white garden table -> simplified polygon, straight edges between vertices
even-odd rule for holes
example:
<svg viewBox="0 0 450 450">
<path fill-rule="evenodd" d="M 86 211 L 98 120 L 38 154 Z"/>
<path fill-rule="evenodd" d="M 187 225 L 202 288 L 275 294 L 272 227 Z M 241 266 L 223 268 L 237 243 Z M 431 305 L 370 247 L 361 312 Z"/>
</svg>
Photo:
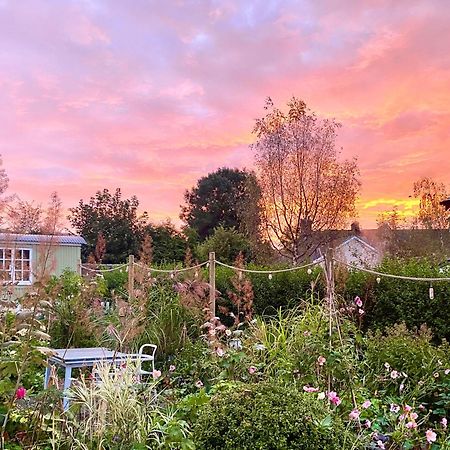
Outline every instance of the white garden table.
<svg viewBox="0 0 450 450">
<path fill-rule="evenodd" d="M 80 348 L 58 349 L 51 350 L 55 353 L 48 359 L 48 364 L 45 372 L 44 385 L 44 389 L 47 389 L 51 371 L 51 366 L 59 366 L 65 368 L 64 387 L 64 394 L 63 402 L 64 410 L 67 410 L 69 405 L 69 399 L 66 394 L 72 380 L 71 376 L 73 368 L 92 367 L 96 364 L 101 363 L 119 364 L 131 361 L 153 361 L 153 356 L 144 354 L 130 354 L 114 351 L 101 347 L 95 347 L 93 348 Z"/>
</svg>

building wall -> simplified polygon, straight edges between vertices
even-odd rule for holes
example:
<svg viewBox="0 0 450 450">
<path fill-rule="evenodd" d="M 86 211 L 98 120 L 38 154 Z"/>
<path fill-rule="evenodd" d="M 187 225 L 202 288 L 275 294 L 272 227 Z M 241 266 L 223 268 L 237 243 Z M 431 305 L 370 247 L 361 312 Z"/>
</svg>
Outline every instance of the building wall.
<svg viewBox="0 0 450 450">
<path fill-rule="evenodd" d="M 38 244 L 22 244 L 18 243 L 13 246 L 10 244 L 0 242 L 0 247 L 28 249 L 32 249 L 32 263 L 33 281 L 40 278 L 44 275 L 53 276 L 59 276 L 67 269 L 74 271 L 78 271 L 78 265 L 81 259 L 81 246 Z M 25 286 L 13 285 L 15 286 L 3 286 L 1 298 L 8 297 L 14 299 L 19 298 L 34 287 L 26 284 Z"/>
<path fill-rule="evenodd" d="M 365 245 L 358 240 L 352 239 L 346 243 L 336 250 L 336 258 L 340 259 L 349 264 L 359 267 L 367 267 L 371 268 L 376 266 L 380 262 L 381 258 L 380 254 L 376 251 Z"/>
</svg>

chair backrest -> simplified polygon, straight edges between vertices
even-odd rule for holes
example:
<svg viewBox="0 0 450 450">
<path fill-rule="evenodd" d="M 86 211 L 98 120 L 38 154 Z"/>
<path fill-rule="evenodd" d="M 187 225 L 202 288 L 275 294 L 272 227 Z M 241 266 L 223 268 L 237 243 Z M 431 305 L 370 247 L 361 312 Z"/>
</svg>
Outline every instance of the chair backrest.
<svg viewBox="0 0 450 450">
<path fill-rule="evenodd" d="M 150 356 L 152 356 L 154 358 L 156 352 L 157 346 L 153 344 L 145 344 L 141 346 L 139 350 L 139 355 L 143 355 L 144 353 L 145 348 L 151 348 L 152 350 L 150 354 Z"/>
</svg>

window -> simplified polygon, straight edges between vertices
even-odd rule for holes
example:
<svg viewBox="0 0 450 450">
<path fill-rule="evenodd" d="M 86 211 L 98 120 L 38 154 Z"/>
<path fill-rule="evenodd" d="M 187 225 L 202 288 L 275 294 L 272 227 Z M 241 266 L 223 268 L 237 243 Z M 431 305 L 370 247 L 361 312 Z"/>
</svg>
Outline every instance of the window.
<svg viewBox="0 0 450 450">
<path fill-rule="evenodd" d="M 2 283 L 12 283 L 22 285 L 31 284 L 32 279 L 31 268 L 31 249 L 20 249 L 0 248 L 0 272 Z"/>
</svg>

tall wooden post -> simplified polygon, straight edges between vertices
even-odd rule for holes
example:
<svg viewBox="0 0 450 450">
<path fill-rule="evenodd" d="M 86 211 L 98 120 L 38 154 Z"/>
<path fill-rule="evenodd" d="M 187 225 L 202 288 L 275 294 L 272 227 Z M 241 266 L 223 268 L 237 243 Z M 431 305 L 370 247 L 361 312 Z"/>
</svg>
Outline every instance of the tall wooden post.
<svg viewBox="0 0 450 450">
<path fill-rule="evenodd" d="M 128 297 L 129 301 L 133 300 L 134 296 L 134 255 L 129 255 L 128 268 Z"/>
<path fill-rule="evenodd" d="M 78 259 L 77 264 L 77 272 L 81 277 L 82 275 L 82 263 L 81 259 Z"/>
<path fill-rule="evenodd" d="M 216 273 L 215 266 L 215 252 L 209 252 L 209 283 L 210 287 L 209 298 L 209 302 L 211 318 L 215 316 L 216 312 L 216 297 L 215 299 L 216 291 L 216 286 L 215 271 Z"/>
</svg>

